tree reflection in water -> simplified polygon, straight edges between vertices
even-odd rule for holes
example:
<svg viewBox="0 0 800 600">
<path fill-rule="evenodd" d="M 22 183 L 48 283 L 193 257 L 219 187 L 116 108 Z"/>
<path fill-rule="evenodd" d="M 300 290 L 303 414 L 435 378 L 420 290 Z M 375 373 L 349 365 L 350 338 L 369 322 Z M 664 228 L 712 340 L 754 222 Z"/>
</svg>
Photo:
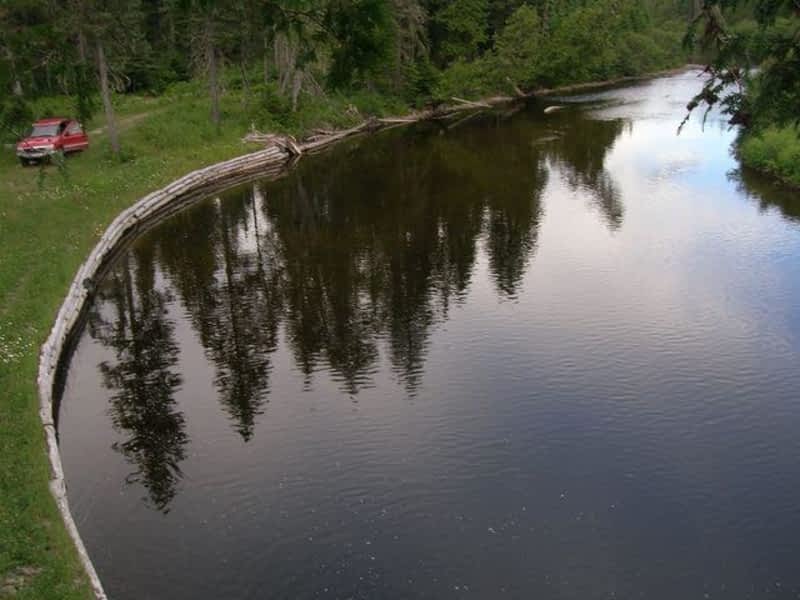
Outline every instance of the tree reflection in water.
<svg viewBox="0 0 800 600">
<path fill-rule="evenodd" d="M 593 119 L 580 115 L 576 124 L 576 115 L 565 112 L 559 114 L 554 122 L 558 135 L 556 139 L 544 146 L 544 151 L 547 157 L 558 169 L 564 179 L 571 188 L 584 190 L 589 193 L 611 229 L 615 230 L 621 228 L 624 212 L 620 192 L 611 175 L 605 167 L 606 159 L 616 140 L 630 124 L 621 119 Z"/>
<path fill-rule="evenodd" d="M 623 213 L 616 188 L 604 169 L 605 157 L 623 128 L 622 122 L 581 120 L 568 126 L 525 113 L 510 128 L 494 116 L 444 134 L 434 129 L 400 132 L 350 144 L 334 156 L 310 159 L 284 180 L 241 188 L 183 211 L 140 239 L 103 284 L 91 317 L 91 335 L 112 350 L 116 360 L 100 364 L 111 399 L 112 423 L 128 439 L 114 446 L 137 468 L 128 480 L 143 484 L 154 507 L 165 511 L 175 494 L 188 441 L 184 418 L 174 398 L 182 379 L 176 372 L 179 348 L 174 338 L 174 325 L 167 317 L 167 304 L 178 301 L 214 369 L 213 384 L 221 407 L 244 442 L 251 439 L 269 396 L 273 354 L 283 342 L 309 389 L 322 369 L 328 372 L 342 393 L 353 396 L 372 384 L 383 356 L 410 397 L 419 392 L 432 329 L 447 319 L 449 309 L 466 298 L 480 248 L 486 253 L 490 275 L 499 296 L 515 298 L 536 247 L 544 192 L 552 172 L 559 171 L 571 185 L 592 188 L 610 227 L 620 227 Z M 538 144 L 554 127 L 561 130 L 558 139 Z"/>
<path fill-rule="evenodd" d="M 758 203 L 759 209 L 764 212 L 774 209 L 779 211 L 785 218 L 795 222 L 800 222 L 800 196 L 794 188 L 781 184 L 772 177 L 747 168 L 743 167 L 730 173 L 728 177 L 737 182 L 739 190 Z"/>
<path fill-rule="evenodd" d="M 166 305 L 169 300 L 167 292 L 156 290 L 152 249 L 145 246 L 125 255 L 111 277 L 107 279 L 89 316 L 89 325 L 91 336 L 113 350 L 116 359 L 99 364 L 105 386 L 111 391 L 110 414 L 115 429 L 128 437 L 123 441 L 114 444 L 114 449 L 122 453 L 135 470 L 127 477 L 127 481 L 141 483 L 147 491 L 149 500 L 155 508 L 166 512 L 176 492 L 181 473 L 179 464 L 186 456 L 188 439 L 183 413 L 178 410 L 173 396 L 183 380 L 176 372 L 179 348 L 174 339 L 174 325 L 167 317 Z"/>
</svg>

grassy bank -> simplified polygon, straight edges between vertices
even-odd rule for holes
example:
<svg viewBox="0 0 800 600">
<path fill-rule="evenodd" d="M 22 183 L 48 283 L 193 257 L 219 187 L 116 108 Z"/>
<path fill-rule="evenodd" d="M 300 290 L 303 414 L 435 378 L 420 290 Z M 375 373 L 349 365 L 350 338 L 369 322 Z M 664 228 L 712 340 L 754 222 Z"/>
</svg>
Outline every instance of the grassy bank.
<svg viewBox="0 0 800 600">
<path fill-rule="evenodd" d="M 762 132 L 746 134 L 740 141 L 738 150 L 740 158 L 744 164 L 760 171 L 768 173 L 795 187 L 800 187 L 800 131 L 792 126 L 780 127 L 772 126 Z"/>
</svg>

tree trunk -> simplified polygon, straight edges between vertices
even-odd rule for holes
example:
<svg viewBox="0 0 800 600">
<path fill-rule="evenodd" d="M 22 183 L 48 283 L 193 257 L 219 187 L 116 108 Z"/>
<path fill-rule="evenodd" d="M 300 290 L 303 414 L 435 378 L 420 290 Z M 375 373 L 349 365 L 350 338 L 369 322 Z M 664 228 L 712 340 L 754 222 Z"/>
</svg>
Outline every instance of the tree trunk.
<svg viewBox="0 0 800 600">
<path fill-rule="evenodd" d="M 692 21 L 699 16 L 702 10 L 702 0 L 693 0 L 691 7 L 692 9 L 692 13 L 690 17 Z"/>
<path fill-rule="evenodd" d="M 81 28 L 78 33 L 78 44 L 79 62 L 84 65 L 87 61 L 87 47 L 86 38 L 84 33 Z"/>
<path fill-rule="evenodd" d="M 293 80 L 296 67 L 296 51 L 292 42 L 287 34 L 281 33 L 275 35 L 274 45 L 275 49 L 275 64 L 277 72 L 278 82 L 280 93 L 284 96 L 289 90 L 289 85 Z"/>
<path fill-rule="evenodd" d="M 547 0 L 541 10 L 541 20 L 544 31 L 548 32 L 550 29 L 550 2 Z"/>
<path fill-rule="evenodd" d="M 13 95 L 19 97 L 23 96 L 23 90 L 21 81 L 17 73 L 16 64 L 14 55 L 8 47 L 6 50 L 6 54 L 8 61 L 10 64 L 10 68 L 13 80 L 12 91 Z"/>
<path fill-rule="evenodd" d="M 248 56 L 246 44 L 243 38 L 241 45 L 240 55 L 241 53 L 240 65 L 240 69 L 242 76 L 242 106 L 246 109 L 249 103 L 251 92 L 250 82 L 247 71 Z"/>
<path fill-rule="evenodd" d="M 99 39 L 96 46 L 100 84 L 100 88 L 103 105 L 107 123 L 106 125 L 112 152 L 118 157 L 120 153 L 120 145 L 118 136 L 117 125 L 111 98 L 111 92 L 109 88 L 108 77 L 108 69 L 102 43 Z"/>
<path fill-rule="evenodd" d="M 303 71 L 299 69 L 296 69 L 294 74 L 291 93 L 292 109 L 294 113 L 297 109 L 297 104 L 300 92 L 301 92 L 303 80 Z"/>
<path fill-rule="evenodd" d="M 209 73 L 209 90 L 211 102 L 211 108 L 210 117 L 213 124 L 219 129 L 220 125 L 220 95 L 218 77 L 217 52 L 214 44 L 213 29 L 212 21 L 209 16 L 206 21 L 206 50 Z"/>
<path fill-rule="evenodd" d="M 264 46 L 263 59 L 263 80 L 265 87 L 269 82 L 269 55 L 270 51 L 269 44 L 269 37 L 267 33 L 264 33 L 263 46 Z"/>
<path fill-rule="evenodd" d="M 276 71 L 277 81 L 280 92 L 283 93 L 283 90 L 285 75 L 283 44 L 283 38 L 282 34 L 275 34 L 273 43 L 274 47 L 274 60 Z"/>
</svg>

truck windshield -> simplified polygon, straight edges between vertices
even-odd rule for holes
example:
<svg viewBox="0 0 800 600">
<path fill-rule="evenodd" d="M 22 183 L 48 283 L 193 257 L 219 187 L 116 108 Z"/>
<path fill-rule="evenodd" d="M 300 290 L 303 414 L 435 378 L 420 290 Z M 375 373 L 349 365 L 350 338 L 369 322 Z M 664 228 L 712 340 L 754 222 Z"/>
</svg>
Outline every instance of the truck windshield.
<svg viewBox="0 0 800 600">
<path fill-rule="evenodd" d="M 31 132 L 29 137 L 51 137 L 57 135 L 59 127 L 60 126 L 56 123 L 53 124 L 41 125 L 34 124 Z"/>
</svg>

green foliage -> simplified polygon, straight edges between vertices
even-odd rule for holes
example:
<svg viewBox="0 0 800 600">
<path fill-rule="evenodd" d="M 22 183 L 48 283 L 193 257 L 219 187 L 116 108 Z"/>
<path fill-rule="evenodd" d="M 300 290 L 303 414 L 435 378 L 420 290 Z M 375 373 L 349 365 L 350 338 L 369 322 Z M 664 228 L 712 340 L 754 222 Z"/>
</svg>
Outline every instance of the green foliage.
<svg viewBox="0 0 800 600">
<path fill-rule="evenodd" d="M 544 57 L 543 53 L 546 42 L 538 12 L 533 8 L 527 5 L 523 5 L 510 16 L 496 43 L 497 65 L 502 76 L 508 78 L 517 85 L 530 86 L 536 82 L 540 75 L 542 69 Z"/>
<path fill-rule="evenodd" d="M 480 97 L 496 90 L 498 82 L 491 57 L 485 57 L 472 62 L 457 61 L 444 71 L 433 92 L 433 99 L 439 101 L 449 101 L 452 96 L 467 97 Z"/>
<path fill-rule="evenodd" d="M 662 70 L 686 61 L 687 57 L 681 46 L 682 30 L 684 26 L 682 23 L 666 23 L 662 28 L 645 32 L 630 31 L 621 35 L 617 49 L 618 55 L 616 68 L 620 74 L 627 76 L 639 75 L 644 73 Z"/>
<path fill-rule="evenodd" d="M 623 58 L 624 46 L 620 46 L 620 38 L 633 29 L 626 22 L 635 10 L 629 2 L 614 2 L 616 10 L 609 10 L 608 2 L 594 1 L 564 17 L 553 33 L 547 52 L 543 74 L 545 81 L 550 84 L 560 84 L 570 81 L 581 82 L 595 80 L 605 80 L 625 73 L 620 68 Z"/>
<path fill-rule="evenodd" d="M 419 106 L 427 102 L 432 98 L 437 87 L 441 79 L 441 75 L 427 55 L 409 64 L 405 67 L 404 78 L 405 83 L 404 92 L 404 97 L 408 102 Z"/>
<path fill-rule="evenodd" d="M 454 0 L 446 3 L 445 7 L 436 14 L 435 19 L 446 33 L 441 45 L 441 54 L 448 62 L 458 60 L 473 60 L 478 54 L 488 38 L 487 34 L 488 14 L 489 4 L 488 0 Z"/>
<path fill-rule="evenodd" d="M 744 163 L 756 169 L 770 173 L 779 177 L 796 186 L 800 186 L 800 131 L 794 127 L 790 126 L 782 127 L 772 126 L 756 133 L 751 133 L 744 136 L 739 146 L 739 153 Z"/>
<path fill-rule="evenodd" d="M 25 135 L 28 131 L 33 120 L 33 112 L 29 104 L 21 96 L 12 96 L 5 99 L 0 106 L 0 138 L 8 142 L 15 142 Z"/>
<path fill-rule="evenodd" d="M 689 104 L 689 111 L 703 105 L 708 109 L 719 106 L 732 123 L 755 129 L 762 129 L 773 124 L 781 125 L 799 120 L 797 109 L 800 104 L 800 11 L 795 0 L 705 0 L 703 9 L 687 32 L 686 43 L 714 51 L 708 66 L 709 76 L 703 89 Z M 735 8 L 744 6 L 751 8 L 752 18 L 758 26 L 745 22 L 730 27 L 726 18 Z M 751 74 L 753 67 L 759 67 L 756 75 Z"/>
<path fill-rule="evenodd" d="M 329 81 L 334 88 L 343 88 L 374 81 L 389 62 L 394 35 L 392 17 L 387 0 L 343 0 L 330 4 L 326 17 L 326 26 L 336 42 L 332 50 L 332 62 L 329 74 Z"/>
</svg>

